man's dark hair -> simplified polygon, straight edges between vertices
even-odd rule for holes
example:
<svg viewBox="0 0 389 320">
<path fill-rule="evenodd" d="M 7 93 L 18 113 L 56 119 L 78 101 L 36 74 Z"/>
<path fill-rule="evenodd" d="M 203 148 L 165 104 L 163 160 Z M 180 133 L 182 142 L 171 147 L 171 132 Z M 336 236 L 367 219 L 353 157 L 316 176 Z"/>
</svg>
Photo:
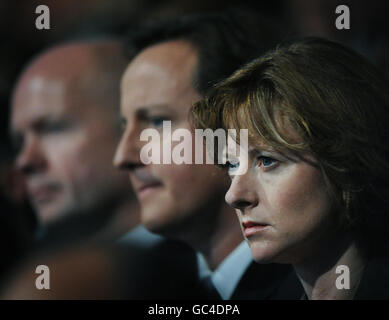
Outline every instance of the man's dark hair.
<svg viewBox="0 0 389 320">
<path fill-rule="evenodd" d="M 189 42 L 198 50 L 198 66 L 194 76 L 194 86 L 199 93 L 203 95 L 216 83 L 232 74 L 235 70 L 251 60 L 256 58 L 275 46 L 280 40 L 279 32 L 276 27 L 256 12 L 251 12 L 241 9 L 229 10 L 224 12 L 187 15 L 163 21 L 155 21 L 132 27 L 127 36 L 124 44 L 127 55 L 131 58 L 147 47 L 160 43 L 177 40 L 184 40 Z"/>
</svg>

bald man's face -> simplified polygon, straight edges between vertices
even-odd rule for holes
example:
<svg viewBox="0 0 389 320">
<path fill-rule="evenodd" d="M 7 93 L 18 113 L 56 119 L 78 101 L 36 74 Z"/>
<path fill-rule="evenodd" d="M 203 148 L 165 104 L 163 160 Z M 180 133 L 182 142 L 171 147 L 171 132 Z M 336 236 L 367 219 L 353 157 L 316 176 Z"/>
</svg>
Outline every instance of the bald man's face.
<svg viewBox="0 0 389 320">
<path fill-rule="evenodd" d="M 129 170 L 130 179 L 141 205 L 141 222 L 152 231 L 175 236 L 187 236 L 194 233 L 198 234 L 208 228 L 217 217 L 217 207 L 224 203 L 224 194 L 227 189 L 228 180 L 222 172 L 213 165 L 177 164 L 155 164 L 143 165 L 140 160 L 140 151 L 146 143 L 139 140 L 142 130 L 149 128 L 154 128 L 162 133 L 162 120 L 171 121 L 172 130 L 181 129 L 191 129 L 188 120 L 188 113 L 192 104 L 201 98 L 193 86 L 193 76 L 197 60 L 197 53 L 188 43 L 181 41 L 173 41 L 153 46 L 146 49 L 137 56 L 127 68 L 122 78 L 121 99 L 121 114 L 126 125 L 115 156 L 115 163 L 118 167 Z M 172 151 L 178 143 L 172 142 Z"/>
<path fill-rule="evenodd" d="M 48 67 L 41 61 L 40 66 L 26 72 L 17 85 L 13 98 L 11 121 L 12 134 L 18 147 L 17 166 L 26 173 L 28 193 L 43 225 L 62 216 L 75 212 L 93 211 L 104 203 L 120 197 L 124 192 L 129 193 L 128 179 L 112 167 L 112 157 L 119 137 L 114 124 L 112 113 L 116 112 L 109 106 L 100 106 L 90 96 L 91 92 L 84 91 L 81 74 L 85 71 L 67 67 L 62 70 Z"/>
</svg>

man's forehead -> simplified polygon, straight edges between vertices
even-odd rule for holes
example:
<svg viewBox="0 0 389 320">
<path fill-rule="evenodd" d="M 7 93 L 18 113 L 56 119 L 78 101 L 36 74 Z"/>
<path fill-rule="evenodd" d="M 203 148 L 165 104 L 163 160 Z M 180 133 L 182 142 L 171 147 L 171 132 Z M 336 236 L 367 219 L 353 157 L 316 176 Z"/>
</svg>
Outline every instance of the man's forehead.
<svg viewBox="0 0 389 320">
<path fill-rule="evenodd" d="M 13 115 L 18 117 L 28 116 L 40 112 L 49 112 L 60 107 L 65 94 L 64 81 L 57 78 L 49 77 L 46 74 L 38 72 L 34 73 L 29 72 L 22 77 L 17 84 L 13 93 L 11 104 Z"/>
<path fill-rule="evenodd" d="M 191 60 L 197 60 L 197 51 L 195 47 L 188 41 L 182 40 L 173 40 L 155 44 L 145 48 L 133 59 L 133 62 L 136 62 L 140 60 L 146 60 L 158 62 L 163 64 L 168 67 L 169 67 L 181 64 L 187 64 Z"/>
<path fill-rule="evenodd" d="M 122 86 L 128 81 L 141 78 L 158 79 L 158 77 L 163 77 L 170 78 L 171 82 L 175 81 L 182 81 L 186 80 L 188 82 L 192 80 L 195 67 L 197 63 L 197 52 L 191 44 L 185 41 L 179 40 L 181 41 L 171 41 L 153 45 L 143 50 L 130 62 L 125 71 L 122 81 Z M 152 77 L 154 75 L 157 77 Z"/>
<path fill-rule="evenodd" d="M 91 63 L 95 49 L 96 51 L 96 45 L 87 44 L 85 43 L 73 43 L 67 44 L 59 45 L 44 52 L 30 62 L 23 74 L 26 76 L 37 74 L 52 75 L 61 74 L 61 76 L 65 78 L 67 76 L 71 77 L 73 74 L 77 74 Z"/>
<path fill-rule="evenodd" d="M 40 93 L 53 96 L 59 93 L 59 90 L 68 90 L 69 95 L 82 83 L 82 79 L 85 78 L 94 62 L 93 55 L 97 45 L 78 43 L 66 44 L 55 47 L 45 52 L 33 60 L 24 71 L 17 83 L 14 93 L 14 99 L 27 95 Z"/>
<path fill-rule="evenodd" d="M 12 102 L 13 113 L 19 113 L 34 112 L 45 109 L 44 106 L 53 106 L 48 109 L 56 109 L 60 106 L 61 100 L 63 100 L 65 93 L 65 87 L 63 81 L 55 78 L 48 78 L 40 74 L 36 74 L 22 79 L 15 90 Z"/>
<path fill-rule="evenodd" d="M 38 74 L 31 77 L 26 80 L 18 89 L 18 93 L 15 97 L 20 96 L 28 95 L 30 96 L 34 94 L 44 94 L 48 96 L 53 95 L 51 96 L 62 94 L 64 90 L 63 81 L 53 78 L 48 78 Z"/>
<path fill-rule="evenodd" d="M 121 96 L 122 106 L 130 104 L 132 108 L 139 108 L 145 106 L 157 106 L 164 105 L 172 107 L 179 107 L 180 102 L 185 103 L 186 100 L 192 100 L 197 93 L 193 84 L 193 77 L 197 62 L 197 54 L 191 45 L 183 41 L 175 41 L 161 44 L 155 45 L 144 50 L 129 64 L 122 77 L 121 90 Z"/>
</svg>

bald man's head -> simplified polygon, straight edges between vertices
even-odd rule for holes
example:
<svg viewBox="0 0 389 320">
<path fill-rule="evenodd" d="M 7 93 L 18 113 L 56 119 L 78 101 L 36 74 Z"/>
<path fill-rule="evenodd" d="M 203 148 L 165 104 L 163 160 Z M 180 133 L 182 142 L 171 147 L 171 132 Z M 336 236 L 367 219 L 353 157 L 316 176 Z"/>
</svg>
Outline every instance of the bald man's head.
<svg viewBox="0 0 389 320">
<path fill-rule="evenodd" d="M 28 65 L 18 82 L 13 95 L 13 99 L 23 98 L 28 92 L 25 87 L 33 90 L 42 83 L 41 79 L 51 81 L 55 84 L 61 83 L 63 88 L 66 92 L 66 99 L 70 102 L 78 104 L 83 101 L 100 105 L 104 107 L 111 107 L 116 108 L 119 104 L 119 91 L 118 91 L 121 75 L 128 62 L 126 58 L 122 55 L 121 47 L 119 43 L 115 41 L 96 41 L 92 42 L 84 42 L 64 44 L 50 49 L 37 57 Z M 56 86 L 52 86 L 49 90 L 54 91 Z"/>
<path fill-rule="evenodd" d="M 117 205 L 131 197 L 131 190 L 126 177 L 112 169 L 112 158 L 119 136 L 118 114 L 117 107 L 119 103 L 119 86 L 121 74 L 126 65 L 126 60 L 122 55 L 119 43 L 112 41 L 94 41 L 96 42 L 72 43 L 55 47 L 45 52 L 32 61 L 21 76 L 15 88 L 12 101 L 11 124 L 12 135 L 19 148 L 16 164 L 26 173 L 29 196 L 43 223 L 50 222 L 70 213 L 91 211 L 104 207 Z"/>
</svg>

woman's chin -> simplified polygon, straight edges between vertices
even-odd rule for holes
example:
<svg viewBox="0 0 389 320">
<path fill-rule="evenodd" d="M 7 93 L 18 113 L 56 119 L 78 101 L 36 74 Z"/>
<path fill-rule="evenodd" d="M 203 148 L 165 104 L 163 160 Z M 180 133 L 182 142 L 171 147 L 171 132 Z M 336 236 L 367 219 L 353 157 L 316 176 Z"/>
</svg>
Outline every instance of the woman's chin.
<svg viewBox="0 0 389 320">
<path fill-rule="evenodd" d="M 253 257 L 253 258 L 256 262 L 261 264 L 274 263 L 288 263 L 284 261 L 280 255 L 280 251 L 275 248 L 268 245 L 264 245 L 253 243 L 251 243 L 250 246 Z"/>
</svg>

